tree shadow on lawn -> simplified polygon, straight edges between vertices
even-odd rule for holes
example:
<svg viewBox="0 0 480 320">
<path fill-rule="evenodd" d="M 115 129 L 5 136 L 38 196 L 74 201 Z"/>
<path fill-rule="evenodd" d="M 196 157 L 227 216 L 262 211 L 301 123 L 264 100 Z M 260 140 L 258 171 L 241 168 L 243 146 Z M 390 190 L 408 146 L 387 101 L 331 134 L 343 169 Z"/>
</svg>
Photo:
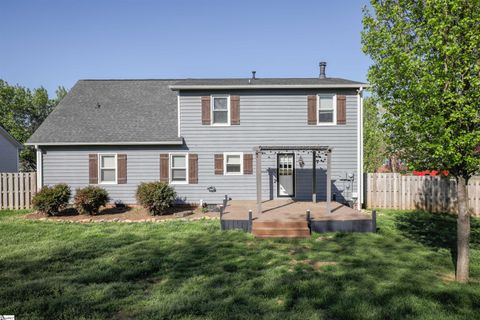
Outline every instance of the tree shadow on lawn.
<svg viewBox="0 0 480 320">
<path fill-rule="evenodd" d="M 152 224 L 118 225 L 47 225 L 54 232 L 65 232 L 64 228 L 73 228 L 73 233 L 64 236 L 64 241 L 51 241 L 46 237 L 38 236 L 32 246 L 11 255 L 0 264 L 0 283 L 10 284 L 0 291 L 0 310 L 33 317 L 68 318 L 72 316 L 88 318 L 126 318 L 145 319 L 180 318 L 245 319 L 255 318 L 322 319 L 368 319 L 428 316 L 448 317 L 451 313 L 470 315 L 478 305 L 468 303 L 480 300 L 478 294 L 455 288 L 445 288 L 431 271 L 437 261 L 430 261 L 426 250 L 379 234 L 335 234 L 330 240 L 316 241 L 316 234 L 311 239 L 294 241 L 253 239 L 251 235 L 239 232 L 220 232 L 218 223 L 210 222 L 183 223 L 173 222 L 162 225 Z M 330 262 L 321 267 L 315 267 L 315 262 Z"/>
<path fill-rule="evenodd" d="M 435 250 L 444 249 L 449 250 L 453 265 L 456 266 L 457 248 L 457 223 L 456 216 L 445 213 L 430 213 L 422 211 L 414 211 L 412 212 L 399 213 L 395 215 L 395 222 L 397 229 L 401 231 L 406 237 L 418 242 Z M 479 219 L 471 218 L 471 233 L 470 246 L 473 248 L 478 248 L 480 244 L 480 223 Z"/>
</svg>

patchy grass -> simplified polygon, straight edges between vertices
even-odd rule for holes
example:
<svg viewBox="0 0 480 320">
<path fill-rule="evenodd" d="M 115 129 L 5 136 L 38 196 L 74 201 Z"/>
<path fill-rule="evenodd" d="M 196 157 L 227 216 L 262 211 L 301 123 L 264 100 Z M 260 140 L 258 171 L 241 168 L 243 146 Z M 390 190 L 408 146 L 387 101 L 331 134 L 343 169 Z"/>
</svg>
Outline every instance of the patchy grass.
<svg viewBox="0 0 480 320">
<path fill-rule="evenodd" d="M 0 314 L 15 314 L 20 319 L 250 319 L 256 318 L 273 319 L 475 319 L 480 311 L 480 227 L 477 220 L 473 221 L 471 264 L 472 282 L 466 286 L 453 282 L 455 239 L 455 219 L 449 216 L 414 212 L 380 211 L 378 218 L 378 234 L 315 234 L 308 240 L 258 240 L 243 232 L 221 232 L 217 221 L 118 224 L 114 223 L 75 224 L 57 222 L 31 221 L 22 218 L 23 212 L 0 211 Z"/>
</svg>

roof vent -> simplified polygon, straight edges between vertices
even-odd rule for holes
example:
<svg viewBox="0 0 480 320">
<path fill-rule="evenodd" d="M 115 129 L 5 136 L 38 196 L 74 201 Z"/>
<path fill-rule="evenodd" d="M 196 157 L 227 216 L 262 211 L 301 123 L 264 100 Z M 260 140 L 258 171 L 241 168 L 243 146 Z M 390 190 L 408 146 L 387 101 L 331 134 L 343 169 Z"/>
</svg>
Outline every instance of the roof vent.
<svg viewBox="0 0 480 320">
<path fill-rule="evenodd" d="M 251 71 L 252 73 L 252 78 L 250 79 L 255 80 L 256 78 L 256 71 Z"/>
<path fill-rule="evenodd" d="M 327 63 L 325 62 L 321 62 L 319 63 L 320 71 L 319 77 L 320 79 L 324 79 L 326 78 L 326 74 L 325 72 Z"/>
</svg>

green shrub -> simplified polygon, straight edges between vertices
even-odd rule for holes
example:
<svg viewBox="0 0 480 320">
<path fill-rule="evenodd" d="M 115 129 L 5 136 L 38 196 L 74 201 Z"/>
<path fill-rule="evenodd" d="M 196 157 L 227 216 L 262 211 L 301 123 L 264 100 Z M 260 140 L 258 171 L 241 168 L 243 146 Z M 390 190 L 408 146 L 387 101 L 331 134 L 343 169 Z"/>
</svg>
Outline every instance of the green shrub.
<svg viewBox="0 0 480 320">
<path fill-rule="evenodd" d="M 71 196 L 71 190 L 69 186 L 65 184 L 59 184 L 52 186 L 45 186 L 33 197 L 32 202 L 34 208 L 43 213 L 50 215 L 57 213 L 62 209 L 66 207 Z"/>
<path fill-rule="evenodd" d="M 82 188 L 77 189 L 74 199 L 74 204 L 78 212 L 82 214 L 97 214 L 101 206 L 105 206 L 109 200 L 108 192 L 104 189 L 100 187 L 94 186 L 87 186 L 89 187 Z"/>
<path fill-rule="evenodd" d="M 166 209 L 173 205 L 176 198 L 176 193 L 174 189 L 166 183 L 160 182 L 149 182 L 147 183 L 142 183 L 138 186 L 136 194 L 137 201 L 153 215 L 159 215 L 163 214 Z"/>
</svg>

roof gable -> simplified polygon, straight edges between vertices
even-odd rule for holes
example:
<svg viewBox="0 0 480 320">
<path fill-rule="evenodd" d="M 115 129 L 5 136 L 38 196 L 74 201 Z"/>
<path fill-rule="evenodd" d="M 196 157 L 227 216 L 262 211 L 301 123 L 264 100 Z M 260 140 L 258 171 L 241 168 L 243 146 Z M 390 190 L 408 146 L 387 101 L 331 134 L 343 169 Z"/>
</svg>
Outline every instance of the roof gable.
<svg viewBox="0 0 480 320">
<path fill-rule="evenodd" d="M 23 145 L 10 135 L 4 128 L 0 126 L 0 135 L 2 136 L 13 145 L 19 149 L 23 149 Z"/>
</svg>

